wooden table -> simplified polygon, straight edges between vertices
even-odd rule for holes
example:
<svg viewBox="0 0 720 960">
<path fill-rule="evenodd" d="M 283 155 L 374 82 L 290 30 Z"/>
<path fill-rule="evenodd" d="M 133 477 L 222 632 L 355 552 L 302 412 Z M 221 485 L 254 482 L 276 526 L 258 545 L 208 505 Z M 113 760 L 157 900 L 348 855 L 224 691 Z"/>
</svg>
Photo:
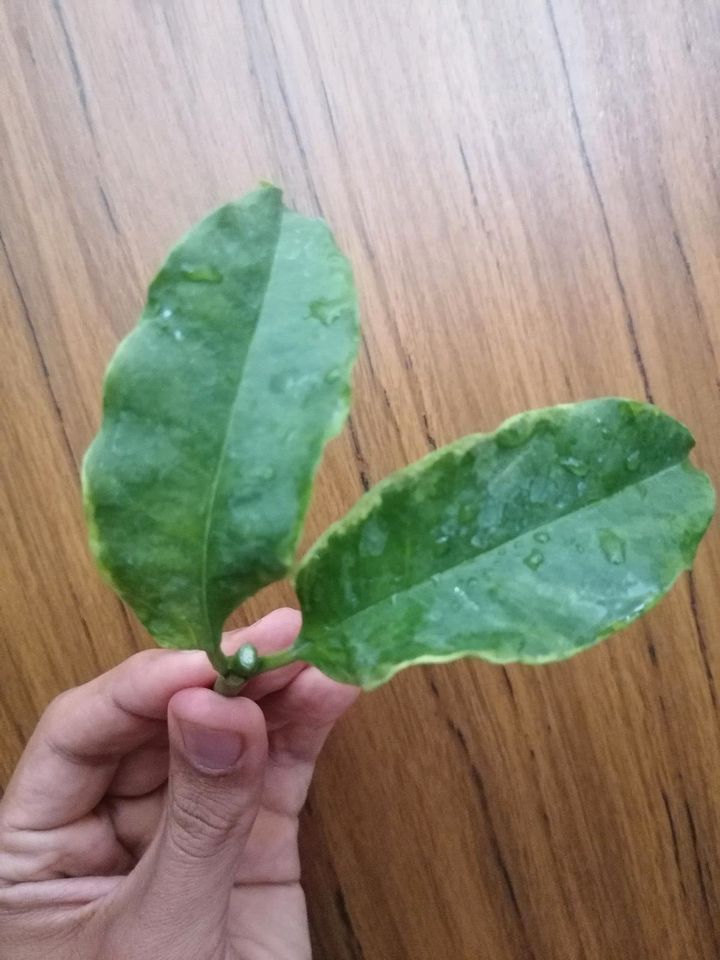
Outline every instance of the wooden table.
<svg viewBox="0 0 720 960">
<path fill-rule="evenodd" d="M 698 438 L 697 462 L 720 481 L 720 107 L 720 6 L 713 0 L 115 0 L 6 0 L 0 11 L 0 49 L 2 469 L 2 774 L 7 777 L 39 713 L 54 693 L 101 672 L 150 641 L 98 577 L 87 555 L 77 468 L 98 423 L 101 377 L 112 350 L 140 312 L 147 282 L 169 246 L 202 212 L 269 177 L 297 209 L 326 216 L 353 262 L 362 296 L 364 338 L 351 425 L 326 456 L 308 530 L 311 538 L 387 472 L 466 432 L 487 429 L 520 409 L 610 393 L 652 399 L 689 425 Z M 362 700 L 337 730 L 323 757 L 304 822 L 304 866 L 317 960 L 700 960 L 720 957 L 720 599 L 720 542 L 716 526 L 702 546 L 695 569 L 653 613 L 631 630 L 567 663 L 540 668 L 500 668 L 478 661 L 410 670 Z M 288 598 L 285 588 L 267 591 L 241 613 L 246 620 Z"/>
</svg>

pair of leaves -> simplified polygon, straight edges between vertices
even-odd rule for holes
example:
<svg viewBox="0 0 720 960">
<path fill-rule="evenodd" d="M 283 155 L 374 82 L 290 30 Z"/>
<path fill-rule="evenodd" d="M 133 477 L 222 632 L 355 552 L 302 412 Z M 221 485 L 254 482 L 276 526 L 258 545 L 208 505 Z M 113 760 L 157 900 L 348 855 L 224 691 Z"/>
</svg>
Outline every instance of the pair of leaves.
<svg viewBox="0 0 720 960">
<path fill-rule="evenodd" d="M 205 218 L 175 249 L 151 286 L 140 324 L 119 348 L 106 376 L 103 427 L 84 460 L 84 489 L 93 551 L 109 579 L 161 645 L 204 648 L 221 670 L 225 666 L 218 646 L 224 619 L 247 596 L 291 570 L 313 478 L 325 442 L 339 429 L 347 413 L 350 375 L 358 340 L 357 310 L 350 268 L 323 224 L 284 210 L 279 191 L 267 186 Z M 540 663 L 567 657 L 631 622 L 656 602 L 691 561 L 713 511 L 714 496 L 707 477 L 687 462 L 693 439 L 681 424 L 649 405 L 608 398 L 521 414 L 492 434 L 466 437 L 384 480 L 316 543 L 299 565 L 295 578 L 304 618 L 302 633 L 286 657 L 307 660 L 337 679 L 374 687 L 408 664 L 476 655 L 498 662 Z"/>
</svg>

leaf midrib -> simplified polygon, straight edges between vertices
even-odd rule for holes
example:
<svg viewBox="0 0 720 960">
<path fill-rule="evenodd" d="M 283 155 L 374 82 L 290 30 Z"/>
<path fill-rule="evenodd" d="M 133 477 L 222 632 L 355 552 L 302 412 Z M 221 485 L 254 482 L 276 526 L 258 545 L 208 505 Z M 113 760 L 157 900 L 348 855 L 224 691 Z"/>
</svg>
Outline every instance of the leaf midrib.
<svg viewBox="0 0 720 960">
<path fill-rule="evenodd" d="M 233 401 L 230 407 L 222 444 L 212 481 L 206 509 L 206 515 L 202 547 L 201 582 L 201 592 L 205 622 L 208 639 L 212 639 L 208 606 L 207 567 L 210 532 L 213 520 L 220 478 L 227 454 L 232 425 L 241 391 L 241 387 L 253 344 L 261 323 L 265 303 L 275 267 L 277 254 L 280 245 L 283 221 L 285 210 L 281 205 L 277 236 L 267 277 L 257 314 L 256 323 L 247 345 L 247 349 L 239 373 Z"/>
<path fill-rule="evenodd" d="M 385 603 L 391 597 L 408 593 L 416 587 L 425 584 L 430 580 L 431 576 L 444 574 L 489 554 L 522 538 L 549 526 L 553 523 L 596 506 L 600 503 L 605 503 L 646 481 L 655 479 L 670 471 L 679 467 L 683 462 L 689 462 L 686 455 L 683 459 L 679 460 L 660 470 L 635 479 L 609 496 L 584 504 L 580 507 L 562 512 L 550 520 L 528 528 L 513 536 L 494 545 L 490 548 L 474 555 L 435 571 L 430 575 L 407 584 L 400 589 L 388 593 L 376 600 L 356 610 L 349 615 L 335 620 L 333 624 L 343 624 L 368 611 Z M 301 633 L 298 642 L 303 638 Z"/>
</svg>

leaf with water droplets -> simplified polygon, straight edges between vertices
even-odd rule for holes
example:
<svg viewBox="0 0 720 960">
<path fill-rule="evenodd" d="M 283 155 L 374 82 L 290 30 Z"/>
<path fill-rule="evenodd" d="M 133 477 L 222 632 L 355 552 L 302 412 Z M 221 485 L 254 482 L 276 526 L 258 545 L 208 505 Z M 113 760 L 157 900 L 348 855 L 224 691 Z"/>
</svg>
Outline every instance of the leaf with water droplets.
<svg viewBox="0 0 720 960">
<path fill-rule="evenodd" d="M 150 287 L 147 303 L 136 330 L 121 344 L 106 374 L 103 425 L 84 462 L 84 492 L 92 546 L 100 567 L 161 645 L 216 650 L 225 618 L 237 604 L 265 584 L 283 576 L 291 565 L 308 502 L 312 479 L 326 441 L 342 427 L 348 408 L 350 372 L 358 342 L 357 307 L 350 268 L 322 221 L 307 219 L 282 207 L 280 190 L 267 186 L 213 212 L 189 232 L 170 255 Z"/>
<path fill-rule="evenodd" d="M 343 520 L 328 530 L 301 562 L 295 581 L 305 619 L 295 652 L 335 678 L 373 688 L 407 665 L 473 655 L 497 662 L 539 663 L 568 657 L 626 625 L 655 604 L 692 560 L 713 511 L 714 495 L 707 476 L 691 466 L 687 458 L 694 441 L 686 428 L 654 407 L 612 397 L 521 414 L 502 425 L 495 434 L 468 436 L 391 476 L 365 495 Z M 376 540 L 367 528 L 383 530 L 381 557 L 367 548 Z"/>
</svg>

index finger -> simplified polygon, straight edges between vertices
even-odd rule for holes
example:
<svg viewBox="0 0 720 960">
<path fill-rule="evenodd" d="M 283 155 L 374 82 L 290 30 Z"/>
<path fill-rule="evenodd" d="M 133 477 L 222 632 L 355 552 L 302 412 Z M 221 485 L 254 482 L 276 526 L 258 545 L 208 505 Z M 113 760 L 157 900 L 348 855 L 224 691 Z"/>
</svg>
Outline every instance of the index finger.
<svg viewBox="0 0 720 960">
<path fill-rule="evenodd" d="M 65 825 L 92 811 L 103 797 L 122 758 L 153 737 L 166 721 L 167 704 L 175 692 L 190 686 L 210 686 L 216 674 L 203 652 L 152 650 L 136 654 L 115 668 L 86 684 L 63 693 L 52 702 L 41 718 L 24 752 L 0 804 L 0 817 L 13 828 L 46 830 Z"/>
</svg>

